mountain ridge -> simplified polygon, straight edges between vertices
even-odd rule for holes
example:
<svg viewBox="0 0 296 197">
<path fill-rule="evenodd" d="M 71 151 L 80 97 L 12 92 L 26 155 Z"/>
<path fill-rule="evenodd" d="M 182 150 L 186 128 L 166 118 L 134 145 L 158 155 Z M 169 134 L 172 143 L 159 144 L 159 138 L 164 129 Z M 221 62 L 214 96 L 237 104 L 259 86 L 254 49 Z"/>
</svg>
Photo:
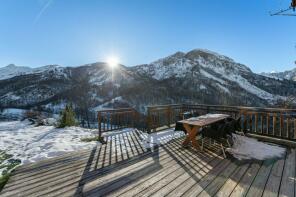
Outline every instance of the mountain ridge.
<svg viewBox="0 0 296 197">
<path fill-rule="evenodd" d="M 77 67 L 63 67 L 55 65 L 50 65 L 46 67 L 35 68 L 24 73 L 0 80 L 0 86 L 5 88 L 0 89 L 1 108 L 14 107 L 30 108 L 37 106 L 46 110 L 56 109 L 56 106 L 65 106 L 62 104 L 71 102 L 79 108 L 87 108 L 87 110 L 97 109 L 101 107 L 108 107 L 113 99 L 119 102 L 114 107 L 127 106 L 134 107 L 141 111 L 145 111 L 145 106 L 155 104 L 182 103 L 200 103 L 233 105 L 260 106 L 276 105 L 280 101 L 284 101 L 287 97 L 296 93 L 296 82 L 285 80 L 279 80 L 254 73 L 249 67 L 239 63 L 228 57 L 208 50 L 200 49 L 195 49 L 186 53 L 182 52 L 178 52 L 150 63 L 128 67 L 120 65 L 114 70 L 113 75 L 107 63 L 99 62 L 84 65 Z"/>
</svg>

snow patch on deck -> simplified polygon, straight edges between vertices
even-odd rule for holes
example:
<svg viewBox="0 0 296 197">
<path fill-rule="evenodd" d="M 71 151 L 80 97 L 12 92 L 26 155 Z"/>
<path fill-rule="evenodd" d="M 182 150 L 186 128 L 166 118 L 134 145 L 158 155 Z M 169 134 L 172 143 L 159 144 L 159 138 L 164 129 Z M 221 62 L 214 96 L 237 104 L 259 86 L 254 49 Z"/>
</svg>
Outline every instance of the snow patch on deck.
<svg viewBox="0 0 296 197">
<path fill-rule="evenodd" d="M 284 157 L 285 153 L 286 153 L 286 149 L 276 145 L 260 142 L 256 139 L 251 138 L 244 136 L 233 134 L 233 138 L 234 142 L 233 146 L 230 148 L 225 149 L 236 158 L 240 160 L 249 160 L 253 159 L 258 160 L 262 160 L 262 161 L 270 159 L 276 159 Z"/>
<path fill-rule="evenodd" d="M 172 140 L 172 139 L 179 138 L 185 135 L 183 131 L 174 131 L 174 129 L 170 129 L 163 131 L 149 134 L 138 131 L 140 132 L 140 136 L 142 139 L 142 143 L 145 148 L 153 148 L 153 147 L 161 144 L 165 144 Z"/>
</svg>

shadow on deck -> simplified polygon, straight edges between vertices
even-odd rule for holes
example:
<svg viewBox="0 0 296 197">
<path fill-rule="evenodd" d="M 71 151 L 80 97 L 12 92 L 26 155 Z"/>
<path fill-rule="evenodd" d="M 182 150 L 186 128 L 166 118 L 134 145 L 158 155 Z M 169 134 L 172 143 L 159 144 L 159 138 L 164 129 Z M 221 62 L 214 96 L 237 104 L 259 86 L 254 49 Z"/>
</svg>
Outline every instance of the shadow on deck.
<svg viewBox="0 0 296 197">
<path fill-rule="evenodd" d="M 253 162 L 240 162 L 234 159 L 224 159 L 215 145 L 208 145 L 204 152 L 197 152 L 190 149 L 185 149 L 181 147 L 182 138 L 173 140 L 152 150 L 148 150 L 143 147 L 138 131 L 127 132 L 108 137 L 108 144 L 90 150 L 77 153 L 72 153 L 56 158 L 29 165 L 25 165 L 17 169 L 13 174 L 0 196 L 120 196 L 234 196 L 294 196 L 295 190 L 295 150 L 289 150 L 285 158 L 277 161 Z"/>
</svg>

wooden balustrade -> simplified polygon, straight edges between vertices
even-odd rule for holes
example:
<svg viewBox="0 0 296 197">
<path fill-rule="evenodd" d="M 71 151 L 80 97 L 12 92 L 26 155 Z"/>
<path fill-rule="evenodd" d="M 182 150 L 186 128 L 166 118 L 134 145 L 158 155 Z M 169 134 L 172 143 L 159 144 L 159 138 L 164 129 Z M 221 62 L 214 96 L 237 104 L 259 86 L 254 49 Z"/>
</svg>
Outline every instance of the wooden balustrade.
<svg viewBox="0 0 296 197">
<path fill-rule="evenodd" d="M 197 113 L 199 115 L 210 113 L 221 113 L 228 114 L 235 118 L 241 117 L 241 126 L 243 131 L 254 134 L 269 136 L 279 138 L 292 140 L 296 140 L 296 110 L 294 109 L 271 108 L 249 107 L 233 106 L 211 105 L 188 105 L 184 104 L 182 105 L 170 105 L 152 106 L 148 107 L 148 119 L 149 131 L 154 131 L 161 127 L 169 127 L 173 125 L 177 120 L 181 118 L 181 114 L 185 112 Z"/>
<path fill-rule="evenodd" d="M 156 131 L 157 128 L 164 127 L 164 126 L 169 128 L 177 121 L 182 119 L 183 110 L 183 106 L 181 105 L 161 105 L 157 106 L 151 106 L 147 107 L 147 118 L 148 124 L 147 122 L 149 132 L 154 131 Z"/>
<path fill-rule="evenodd" d="M 198 105 L 176 104 L 174 105 L 165 105 L 151 106 L 147 107 L 147 115 L 145 116 L 138 113 L 135 110 L 131 108 L 104 110 L 98 112 L 99 133 L 115 130 L 130 127 L 135 127 L 147 132 L 151 132 L 166 128 L 172 127 L 177 121 L 183 119 L 184 112 L 189 112 L 198 115 L 203 115 L 209 113 L 219 113 L 228 114 L 235 118 L 241 117 L 241 124 L 242 130 L 248 133 L 273 137 L 291 140 L 296 140 L 296 110 L 294 109 L 271 108 L 249 107 L 233 106 L 211 105 Z"/>
<path fill-rule="evenodd" d="M 135 122 L 138 118 L 137 117 L 138 115 L 136 111 L 132 108 L 122 108 L 120 109 L 116 109 L 104 110 L 98 111 L 98 116 L 97 114 L 98 122 L 99 135 L 101 138 L 101 134 L 104 132 L 116 130 L 130 127 L 134 127 L 135 123 Z"/>
</svg>

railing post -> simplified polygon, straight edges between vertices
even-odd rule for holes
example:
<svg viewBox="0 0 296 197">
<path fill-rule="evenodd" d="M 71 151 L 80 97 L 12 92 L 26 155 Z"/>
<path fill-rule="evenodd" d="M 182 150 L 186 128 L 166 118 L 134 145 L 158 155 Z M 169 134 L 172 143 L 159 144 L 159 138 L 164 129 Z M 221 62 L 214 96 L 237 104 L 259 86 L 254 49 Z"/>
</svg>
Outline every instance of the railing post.
<svg viewBox="0 0 296 197">
<path fill-rule="evenodd" d="M 101 131 L 102 133 L 101 126 L 101 114 L 99 111 L 97 115 L 98 121 L 98 126 L 99 134 L 99 138 L 101 138 Z"/>
<path fill-rule="evenodd" d="M 208 105 L 206 108 L 206 113 L 208 114 L 210 112 L 209 107 Z"/>
<path fill-rule="evenodd" d="M 151 116 L 150 107 L 148 107 L 147 110 L 147 125 L 148 133 L 151 133 L 151 128 L 152 130 L 151 125 Z"/>
<path fill-rule="evenodd" d="M 136 110 L 132 110 L 132 121 L 131 119 L 132 128 L 136 127 L 135 126 L 135 121 L 138 121 L 137 113 Z"/>
<path fill-rule="evenodd" d="M 102 136 L 101 121 L 101 114 L 102 113 L 98 112 L 98 122 L 99 134 L 98 141 L 102 143 L 102 144 L 106 144 L 106 140 L 105 142 Z"/>
<path fill-rule="evenodd" d="M 170 129 L 171 119 L 172 110 L 171 106 L 168 106 L 167 111 L 167 125 Z"/>
<path fill-rule="evenodd" d="M 255 131 L 257 134 L 258 130 L 258 114 L 256 111 L 255 116 Z"/>
</svg>

